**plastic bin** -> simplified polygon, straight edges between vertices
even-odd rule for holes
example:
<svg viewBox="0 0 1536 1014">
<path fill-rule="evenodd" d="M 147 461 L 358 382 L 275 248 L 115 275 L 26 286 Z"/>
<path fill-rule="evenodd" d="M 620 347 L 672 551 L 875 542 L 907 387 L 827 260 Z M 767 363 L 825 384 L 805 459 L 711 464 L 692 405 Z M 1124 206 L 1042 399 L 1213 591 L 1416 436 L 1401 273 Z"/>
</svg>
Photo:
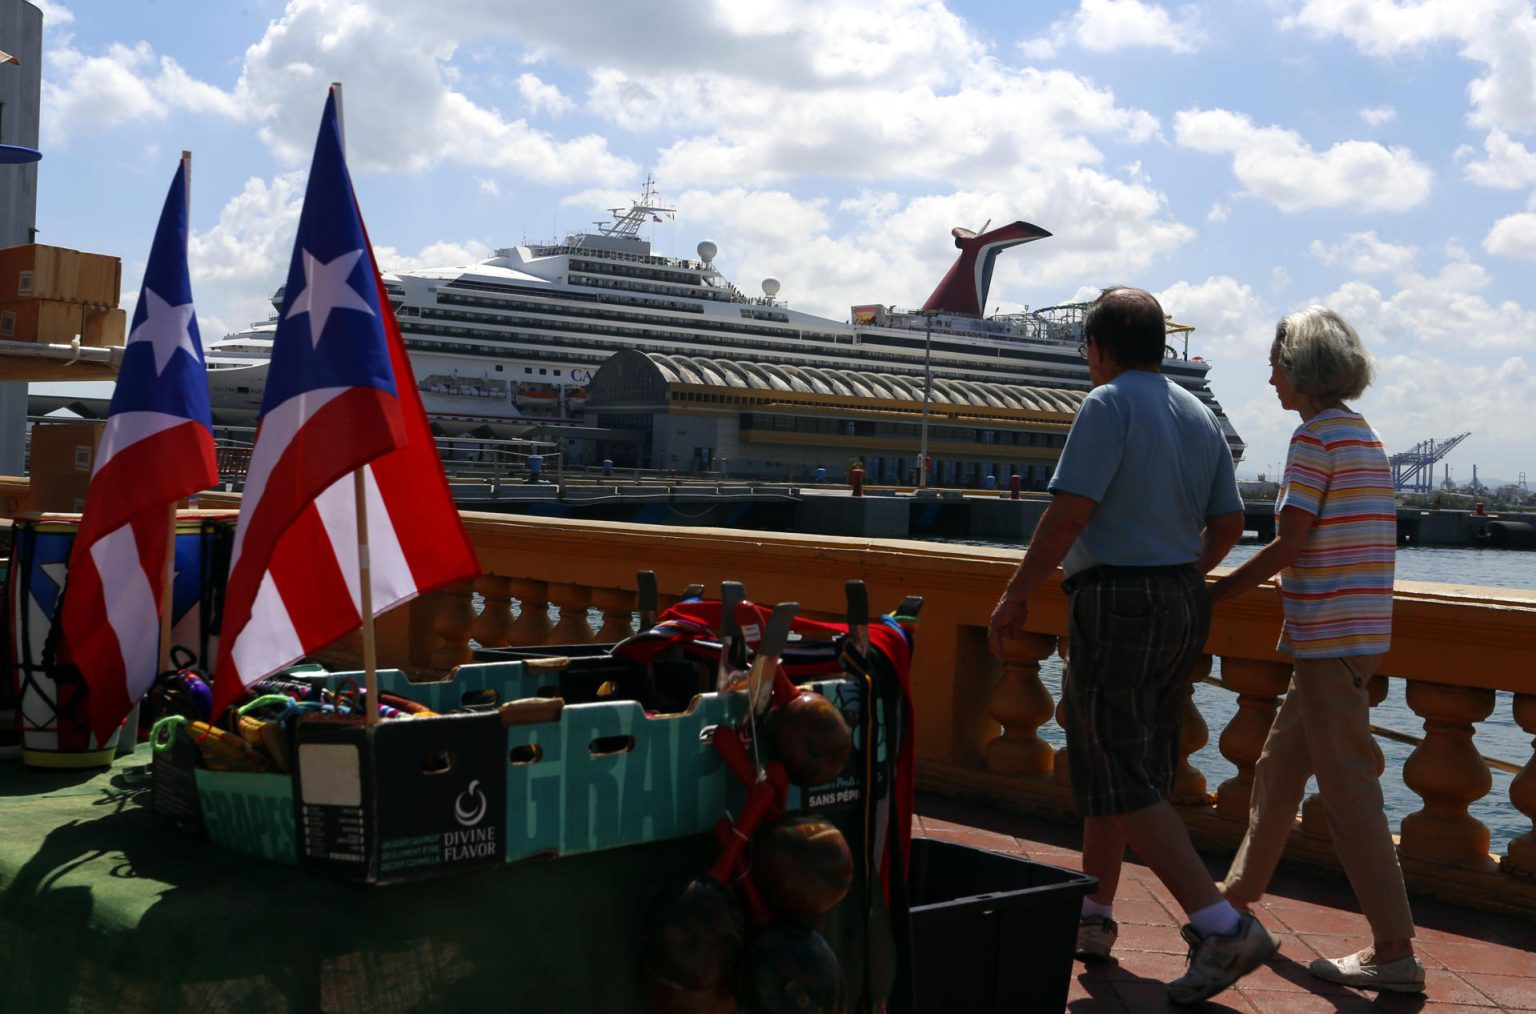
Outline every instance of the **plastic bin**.
<svg viewBox="0 0 1536 1014">
<path fill-rule="evenodd" d="M 1096 877 L 1011 856 L 934 839 L 914 838 L 908 879 L 912 919 L 915 1009 L 922 1012 L 1040 1011 L 1058 1014 L 1066 1008 L 1082 898 L 1097 887 Z"/>
</svg>

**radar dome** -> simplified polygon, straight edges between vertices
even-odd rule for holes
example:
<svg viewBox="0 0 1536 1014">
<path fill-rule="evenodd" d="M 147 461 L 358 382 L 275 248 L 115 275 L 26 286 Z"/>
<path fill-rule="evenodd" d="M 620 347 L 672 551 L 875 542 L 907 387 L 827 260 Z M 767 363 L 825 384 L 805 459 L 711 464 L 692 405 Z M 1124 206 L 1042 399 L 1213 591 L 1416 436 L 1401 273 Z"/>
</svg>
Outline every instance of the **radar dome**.
<svg viewBox="0 0 1536 1014">
<path fill-rule="evenodd" d="M 713 242 L 707 239 L 700 242 L 697 246 L 697 251 L 700 258 L 705 264 L 710 264 L 718 253 L 718 246 Z"/>
<path fill-rule="evenodd" d="M 772 277 L 767 277 L 762 282 L 762 289 L 765 295 L 771 298 L 777 295 L 781 287 L 780 281 L 776 278 Z"/>
</svg>

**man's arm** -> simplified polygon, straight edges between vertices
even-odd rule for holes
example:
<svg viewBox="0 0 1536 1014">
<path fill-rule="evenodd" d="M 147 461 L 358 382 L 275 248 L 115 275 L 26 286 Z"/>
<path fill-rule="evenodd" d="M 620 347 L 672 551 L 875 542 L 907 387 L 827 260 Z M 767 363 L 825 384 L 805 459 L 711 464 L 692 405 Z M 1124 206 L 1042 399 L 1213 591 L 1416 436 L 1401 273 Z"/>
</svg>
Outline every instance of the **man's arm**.
<svg viewBox="0 0 1536 1014">
<path fill-rule="evenodd" d="M 1029 596 L 1054 573 L 1097 507 L 1094 499 L 1058 491 L 1040 519 L 1024 556 L 995 607 L 989 624 L 988 643 L 994 655 L 1002 658 L 1005 638 L 1023 636 Z"/>
<path fill-rule="evenodd" d="M 1216 601 L 1237 596 L 1255 587 L 1295 562 L 1301 553 L 1310 532 L 1317 519 L 1315 515 L 1299 507 L 1287 506 L 1280 511 L 1277 520 L 1277 533 L 1275 539 L 1233 572 L 1217 580 L 1211 588 L 1211 598 Z"/>
<path fill-rule="evenodd" d="M 1201 573 L 1207 573 L 1223 560 L 1240 538 L 1244 530 L 1245 518 L 1243 511 L 1237 511 L 1208 518 L 1202 537 L 1201 551 L 1198 563 Z"/>
</svg>

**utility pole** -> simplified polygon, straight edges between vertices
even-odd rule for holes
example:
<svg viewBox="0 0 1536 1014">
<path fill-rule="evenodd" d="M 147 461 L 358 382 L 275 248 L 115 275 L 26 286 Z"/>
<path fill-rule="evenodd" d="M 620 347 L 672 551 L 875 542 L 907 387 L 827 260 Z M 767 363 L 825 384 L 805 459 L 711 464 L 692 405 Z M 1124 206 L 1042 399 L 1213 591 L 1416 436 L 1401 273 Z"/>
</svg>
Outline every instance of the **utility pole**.
<svg viewBox="0 0 1536 1014">
<path fill-rule="evenodd" d="M 925 315 L 924 370 L 924 381 L 920 438 L 919 469 L 917 489 L 925 489 L 927 484 L 929 408 L 931 396 L 931 336 L 934 311 L 927 311 Z"/>
</svg>

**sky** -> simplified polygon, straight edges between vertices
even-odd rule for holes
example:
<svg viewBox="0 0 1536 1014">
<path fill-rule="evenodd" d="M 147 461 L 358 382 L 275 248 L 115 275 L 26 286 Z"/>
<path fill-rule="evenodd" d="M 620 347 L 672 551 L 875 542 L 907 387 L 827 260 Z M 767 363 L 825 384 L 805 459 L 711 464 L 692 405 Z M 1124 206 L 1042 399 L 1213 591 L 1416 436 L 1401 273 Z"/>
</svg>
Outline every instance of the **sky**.
<svg viewBox="0 0 1536 1014">
<path fill-rule="evenodd" d="M 1110 283 L 1147 287 L 1193 334 L 1188 352 L 1212 362 L 1211 386 L 1250 448 L 1238 475 L 1274 474 L 1299 418 L 1281 409 L 1268 382 L 1267 348 L 1280 316 L 1318 302 L 1343 314 L 1377 358 L 1377 381 L 1355 404 L 1394 451 L 1471 431 L 1447 460 L 1454 482 L 1536 480 L 1535 292 L 1528 283 L 1536 256 L 1536 13 L 1530 0 L 1230 0 L 1220 2 L 917 0 L 565 0 L 229 0 L 46 0 L 37 240 L 122 257 L 124 305 L 133 305 L 158 212 L 181 150 L 193 152 L 190 270 L 204 340 L 266 317 L 289 260 L 312 145 L 329 81 L 343 82 L 346 147 L 360 206 L 384 269 L 464 263 L 520 241 L 557 239 L 629 204 L 651 172 L 676 218 L 653 228 L 656 253 L 691 258 L 700 239 L 717 242 L 721 272 L 749 293 L 771 274 L 792 307 L 845 320 L 853 303 L 920 306 L 955 258 L 949 229 L 1024 219 L 1054 234 L 1000 257 L 987 309 L 1007 312 L 1090 297 Z"/>
</svg>

